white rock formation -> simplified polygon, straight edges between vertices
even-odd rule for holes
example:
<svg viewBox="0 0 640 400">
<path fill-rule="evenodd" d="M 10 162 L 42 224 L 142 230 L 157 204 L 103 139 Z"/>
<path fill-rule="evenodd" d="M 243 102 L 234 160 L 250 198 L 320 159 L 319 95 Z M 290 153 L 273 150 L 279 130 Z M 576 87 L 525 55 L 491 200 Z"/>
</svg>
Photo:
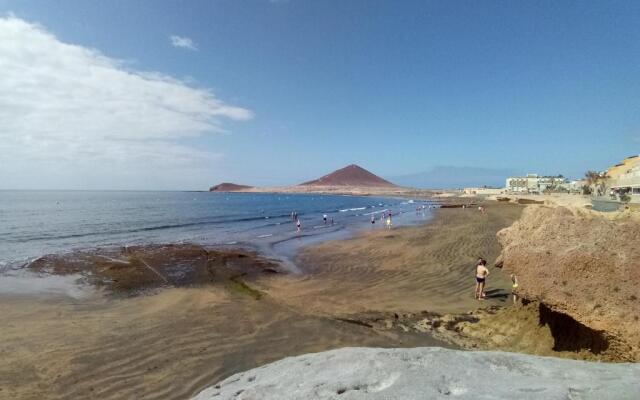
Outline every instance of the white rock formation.
<svg viewBox="0 0 640 400">
<path fill-rule="evenodd" d="M 451 350 L 439 348 L 389 349 L 365 348 L 346 348 L 337 350 L 288 358 L 265 366 L 234 375 L 216 385 L 206 389 L 196 396 L 195 400 L 242 400 L 381 399 L 514 399 L 518 400 L 533 399 L 598 399 L 640 399 L 640 364 L 618 364 L 596 363 L 501 352 L 478 352 Z"/>
</svg>

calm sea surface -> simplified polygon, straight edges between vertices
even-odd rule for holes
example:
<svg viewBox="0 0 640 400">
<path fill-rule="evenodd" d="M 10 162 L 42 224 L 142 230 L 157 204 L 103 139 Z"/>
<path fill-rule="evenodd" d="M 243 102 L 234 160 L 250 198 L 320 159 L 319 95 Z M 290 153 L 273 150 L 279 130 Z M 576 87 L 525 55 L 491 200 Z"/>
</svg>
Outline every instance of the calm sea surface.
<svg viewBox="0 0 640 400">
<path fill-rule="evenodd" d="M 35 258 L 47 254 L 114 245 L 189 242 L 218 245 L 230 244 L 252 246 L 267 252 L 288 252 L 297 247 L 317 241 L 345 236 L 362 229 L 382 229 L 380 216 L 386 209 L 394 212 L 394 226 L 412 224 L 429 218 L 429 210 L 416 211 L 428 202 L 388 198 L 301 194 L 259 194 L 237 193 L 181 192 L 79 191 L 0 191 L 0 269 L 16 268 Z M 291 218 L 292 211 L 297 211 L 304 231 L 298 235 Z M 374 226 L 369 222 L 372 214 L 378 218 Z M 324 225 L 323 214 L 328 216 L 328 224 Z"/>
</svg>

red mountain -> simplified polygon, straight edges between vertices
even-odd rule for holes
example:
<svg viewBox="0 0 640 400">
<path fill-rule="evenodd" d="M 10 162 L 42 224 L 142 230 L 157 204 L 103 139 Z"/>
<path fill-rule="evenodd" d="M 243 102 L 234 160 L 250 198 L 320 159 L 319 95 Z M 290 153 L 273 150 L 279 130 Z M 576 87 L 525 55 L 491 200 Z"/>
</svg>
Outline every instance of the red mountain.
<svg viewBox="0 0 640 400">
<path fill-rule="evenodd" d="M 252 188 L 251 186 L 241 185 L 230 183 L 225 182 L 215 186 L 212 186 L 209 190 L 209 191 L 214 192 L 228 192 L 241 191 L 245 189 L 249 189 Z"/>
<path fill-rule="evenodd" d="M 306 186 L 348 186 L 371 187 L 394 187 L 396 185 L 373 174 L 357 165 L 353 164 L 335 171 L 318 179 L 300 184 Z"/>
</svg>

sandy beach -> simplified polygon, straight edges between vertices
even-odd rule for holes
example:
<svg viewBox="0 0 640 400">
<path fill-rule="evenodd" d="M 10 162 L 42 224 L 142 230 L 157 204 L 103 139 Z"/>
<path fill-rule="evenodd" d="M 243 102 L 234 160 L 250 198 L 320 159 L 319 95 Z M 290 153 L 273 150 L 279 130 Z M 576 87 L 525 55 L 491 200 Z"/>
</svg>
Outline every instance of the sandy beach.
<svg viewBox="0 0 640 400">
<path fill-rule="evenodd" d="M 377 224 L 352 239 L 327 242 L 303 249 L 294 261 L 303 273 L 289 274 L 272 261 L 242 250 L 204 250 L 194 245 L 117 249 L 101 255 L 75 255 L 70 262 L 50 256 L 33 265 L 34 270 L 76 274 L 80 263 L 92 263 L 87 281 L 97 288 L 89 297 L 72 298 L 66 297 L 3 296 L 0 308 L 4 323 L 0 327 L 0 397 L 30 399 L 100 398 L 183 399 L 232 374 L 288 356 L 349 346 L 397 347 L 429 346 L 499 349 L 577 358 L 590 358 L 588 353 L 553 351 L 554 341 L 549 327 L 541 326 L 536 309 L 503 307 L 510 304 L 510 282 L 505 272 L 492 266 L 502 250 L 497 232 L 519 220 L 525 206 L 510 203 L 485 202 L 486 214 L 475 208 L 442 208 L 425 225 L 387 230 Z M 473 299 L 475 261 L 481 256 L 490 262 L 486 301 Z M 188 274 L 171 275 L 173 265 L 187 266 Z"/>
<path fill-rule="evenodd" d="M 0 400 L 329 400 L 420 399 L 493 400 L 640 399 L 640 132 L 639 127 L 640 1 L 593 2 L 419 1 L 190 1 L 186 7 L 174 1 L 0 1 Z"/>
<path fill-rule="evenodd" d="M 515 222 L 522 210 L 521 206 L 494 202 L 486 208 L 486 214 L 480 213 L 477 208 L 457 208 L 439 209 L 433 220 L 422 226 L 388 230 L 379 224 L 372 226 L 371 231 L 350 240 L 327 242 L 307 249 L 300 254 L 296 262 L 308 272 L 303 277 L 286 277 L 271 283 L 268 293 L 294 307 L 300 306 L 307 310 L 322 314 L 347 314 L 367 311 L 416 312 L 458 313 L 505 302 L 510 284 L 500 270 L 493 269 L 487 285 L 487 300 L 480 302 L 473 299 L 475 264 L 478 257 L 485 257 L 491 266 L 501 250 L 496 238 L 497 231 Z"/>
<path fill-rule="evenodd" d="M 80 299 L 22 296 L 5 297 L 1 304 L 4 323 L 1 328 L 0 394 L 13 398 L 142 398 L 149 399 L 186 398 L 206 386 L 236 372 L 287 356 L 347 346 L 376 346 L 395 347 L 425 345 L 450 346 L 426 334 L 380 331 L 349 322 L 347 316 L 367 310 L 461 312 L 483 305 L 472 299 L 474 260 L 479 254 L 493 260 L 499 251 L 495 237 L 496 231 L 512 222 L 520 214 L 520 206 L 495 204 L 486 215 L 472 209 L 443 209 L 427 225 L 388 231 L 379 229 L 346 241 L 325 243 L 305 250 L 296 261 L 304 272 L 300 275 L 273 273 L 246 275 L 246 271 L 271 268 L 270 262 L 227 252 L 217 256 L 210 252 L 209 263 L 218 278 L 209 279 L 203 266 L 203 251 L 195 247 L 132 249 L 106 252 L 107 256 L 74 256 L 72 261 L 50 257 L 39 260 L 32 268 L 60 273 L 74 273 L 90 264 L 93 272 L 88 280 L 102 289 L 90 297 Z M 188 280 L 173 280 L 169 288 L 156 273 L 142 265 L 142 261 L 163 276 L 169 276 L 171 263 L 192 263 L 196 267 Z M 497 273 L 490 279 L 489 292 L 497 294 L 485 304 L 502 303 L 506 281 Z M 242 284 L 229 283 L 234 271 L 244 271 Z M 123 266 L 123 258 L 132 262 Z"/>
<path fill-rule="evenodd" d="M 288 356 L 347 346 L 407 347 L 443 344 L 427 335 L 376 335 L 365 327 L 298 313 L 265 298 L 258 300 L 246 295 L 215 287 L 187 289 L 181 288 L 165 289 L 156 294 L 123 299 L 96 299 L 74 302 L 64 299 L 3 298 L 0 309 L 3 319 L 0 348 L 0 398 L 43 399 L 93 398 L 98 399 L 186 399 L 207 386 L 231 374 L 267 363 Z"/>
</svg>

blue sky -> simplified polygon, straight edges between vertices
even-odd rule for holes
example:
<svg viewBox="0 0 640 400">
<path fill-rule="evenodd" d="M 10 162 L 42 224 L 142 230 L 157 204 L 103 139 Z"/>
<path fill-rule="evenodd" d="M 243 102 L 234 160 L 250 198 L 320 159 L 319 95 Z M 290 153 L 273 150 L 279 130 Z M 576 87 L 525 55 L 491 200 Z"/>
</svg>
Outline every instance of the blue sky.
<svg viewBox="0 0 640 400">
<path fill-rule="evenodd" d="M 11 82 L 0 75 L 0 84 L 15 91 L 0 100 L 0 106 L 30 94 L 16 89 L 23 73 L 19 63 L 35 62 L 57 42 L 95 51 L 89 56 L 70 54 L 64 70 L 70 78 L 50 93 L 59 93 L 63 101 L 74 99 L 73 105 L 35 113 L 22 105 L 0 116 L 0 139 L 5 153 L 15 155 L 0 163 L 1 188 L 202 189 L 221 181 L 263 185 L 291 184 L 316 177 L 353 162 L 387 178 L 408 175 L 441 167 L 469 167 L 500 172 L 580 175 L 588 169 L 603 169 L 640 150 L 640 2 L 384 1 L 108 1 L 0 1 L 0 13 L 15 22 L 0 32 L 0 39 L 11 30 L 14 47 L 30 45 L 32 35 L 47 34 L 39 51 L 19 56 Z M 93 81 L 90 73 L 81 87 L 89 87 L 77 102 L 64 88 L 74 82 L 75 63 L 100 64 L 102 56 L 112 60 L 110 68 L 139 75 L 133 83 Z M 119 108 L 104 112 L 100 105 L 119 103 L 137 83 L 126 112 Z M 89 121 L 74 115 L 99 92 Z M 51 65 L 46 82 L 56 81 L 57 52 L 43 55 Z M 151 120 L 129 130 L 120 114 L 138 121 L 137 112 Z M 172 88 L 160 88 L 151 80 L 156 73 L 164 83 L 172 79 Z M 28 101 L 57 101 L 42 94 Z M 183 47 L 172 46 L 171 36 L 178 36 Z M 12 47 L 3 53 L 12 57 L 18 51 Z M 114 140 L 108 128 L 121 132 Z M 24 146 L 30 146 L 29 154 L 19 154 Z M 101 121 L 102 132 L 90 121 Z M 110 93 L 109 87 L 124 87 Z"/>
</svg>

